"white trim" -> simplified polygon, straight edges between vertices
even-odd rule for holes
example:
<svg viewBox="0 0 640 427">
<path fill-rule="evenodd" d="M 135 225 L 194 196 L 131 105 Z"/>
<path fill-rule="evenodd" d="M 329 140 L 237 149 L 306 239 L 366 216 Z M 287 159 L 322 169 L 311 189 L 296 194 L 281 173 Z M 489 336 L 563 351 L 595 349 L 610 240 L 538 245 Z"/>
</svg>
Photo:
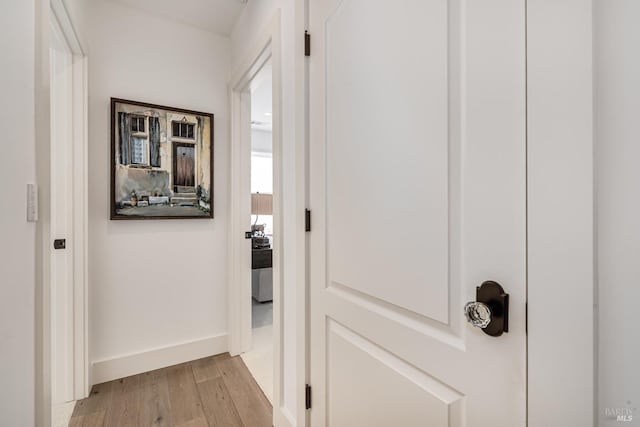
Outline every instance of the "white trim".
<svg viewBox="0 0 640 427">
<path fill-rule="evenodd" d="M 64 0 L 50 0 L 50 6 L 53 13 L 52 15 L 57 21 L 73 53 L 77 55 L 84 56 L 84 51 L 70 16 L 64 3 Z"/>
<path fill-rule="evenodd" d="M 258 38 L 258 42 L 249 51 L 241 65 L 232 75 L 230 87 L 231 115 L 230 204 L 229 217 L 231 222 L 229 241 L 230 267 L 229 296 L 230 351 L 232 355 L 247 351 L 251 348 L 250 297 L 250 245 L 243 235 L 248 223 L 242 218 L 250 218 L 249 196 L 250 192 L 250 161 L 251 151 L 250 98 L 249 91 L 250 83 L 267 61 L 271 58 L 272 70 L 272 94 L 273 188 L 273 210 L 274 232 L 273 255 L 273 358 L 274 362 L 273 419 L 274 425 L 278 427 L 292 425 L 282 406 L 283 398 L 283 311 L 282 307 L 283 285 L 282 275 L 284 254 L 283 241 L 282 128 L 282 54 L 280 9 Z"/>
<path fill-rule="evenodd" d="M 596 373 L 594 343 L 594 157 L 592 2 L 579 0 L 527 0 L 528 170 L 528 423 L 529 427 L 564 426 L 594 426 L 594 377 Z"/>
<path fill-rule="evenodd" d="M 73 161 L 74 165 L 73 208 L 74 227 L 73 232 L 74 258 L 73 262 L 74 268 L 73 276 L 74 280 L 74 386 L 75 399 L 82 399 L 89 395 L 89 387 L 88 326 L 88 168 L 88 151 L 87 147 L 88 135 L 88 83 L 86 78 L 88 73 L 87 58 L 79 55 L 74 55 L 73 62 L 73 113 L 74 117 L 73 126 Z"/>
<path fill-rule="evenodd" d="M 76 401 L 66 402 L 62 404 L 52 406 L 52 427 L 68 427 L 75 407 Z"/>
<path fill-rule="evenodd" d="M 93 381 L 97 384 L 166 367 L 223 353 L 228 352 L 228 334 L 222 334 L 201 339 L 140 352 L 92 362 Z"/>
<path fill-rule="evenodd" d="M 284 217 L 283 170 L 282 112 L 282 59 L 281 26 L 280 10 L 278 10 L 271 23 L 271 41 L 272 85 L 272 131 L 273 151 L 272 155 L 273 171 L 273 231 L 274 235 L 273 256 L 273 359 L 274 366 L 273 419 L 275 427 L 286 427 L 281 424 L 284 398 L 284 367 L 283 358 L 284 342 L 283 338 L 284 324 L 284 282 L 283 278 L 284 264 L 287 254 L 284 249 Z M 248 304 L 247 309 L 252 310 Z"/>
<path fill-rule="evenodd" d="M 305 41 L 302 35 L 309 25 L 309 0 L 294 3 L 294 61 L 294 132 L 296 144 L 296 169 L 295 173 L 296 193 L 295 237 L 297 258 L 295 279 L 296 287 L 295 313 L 296 375 L 296 408 L 295 427 L 307 427 L 310 423 L 310 411 L 306 409 L 305 388 L 309 381 L 309 368 L 310 364 L 308 322 L 309 307 L 308 303 L 309 281 L 308 273 L 309 235 L 305 229 L 306 221 L 305 208 L 309 207 L 309 178 L 308 174 L 309 132 L 308 59 L 304 56 L 305 46 Z"/>
<path fill-rule="evenodd" d="M 250 120 L 250 94 L 245 91 L 231 90 L 231 142 L 230 152 L 229 233 L 228 241 L 229 247 L 229 308 L 228 312 L 230 336 L 229 341 L 229 352 L 234 356 L 249 350 L 251 346 L 251 323 L 250 312 L 246 306 L 251 297 L 250 286 L 250 253 L 251 249 L 250 240 L 239 240 L 243 233 L 249 230 L 250 206 L 250 149 L 251 141 L 250 130 L 242 124 Z"/>
</svg>

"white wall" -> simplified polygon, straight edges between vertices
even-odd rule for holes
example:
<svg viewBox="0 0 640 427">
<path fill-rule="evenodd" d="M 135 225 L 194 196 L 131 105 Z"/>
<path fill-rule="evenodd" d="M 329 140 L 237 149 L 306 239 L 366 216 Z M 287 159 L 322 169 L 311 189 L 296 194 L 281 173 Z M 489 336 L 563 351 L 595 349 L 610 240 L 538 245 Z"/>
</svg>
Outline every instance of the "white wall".
<svg viewBox="0 0 640 427">
<path fill-rule="evenodd" d="M 251 193 L 273 193 L 273 161 L 270 156 L 262 154 L 257 155 L 253 154 L 251 160 Z"/>
<path fill-rule="evenodd" d="M 596 126 L 597 202 L 598 290 L 599 341 L 598 388 L 599 400 L 597 415 L 600 427 L 620 425 L 615 419 L 606 419 L 605 410 L 640 408 L 640 371 L 637 366 L 640 359 L 640 339 L 637 304 L 640 299 L 640 264 L 638 260 L 640 253 L 640 142 L 638 130 L 638 113 L 640 109 L 640 59 L 637 48 L 640 43 L 640 28 L 637 23 L 640 16 L 640 3 L 636 0 L 596 0 L 595 5 Z M 633 422 L 628 425 L 640 424 L 640 411 L 632 412 Z"/>
<path fill-rule="evenodd" d="M 227 252 L 228 148 L 229 128 L 227 83 L 230 61 L 229 39 L 157 17 L 109 1 L 97 0 L 90 5 L 87 32 L 89 63 L 89 228 L 90 308 L 90 356 L 93 363 L 200 340 L 227 333 Z M 109 221 L 109 149 L 109 97 L 116 97 L 214 113 L 214 219 L 183 220 Z M 143 370 L 154 368 L 143 357 Z M 104 368 L 102 363 L 97 380 L 104 380 Z"/>
<path fill-rule="evenodd" d="M 0 51 L 3 59 L 0 79 L 3 87 L 0 99 L 0 128 L 3 134 L 1 145 L 3 153 L 0 157 L 0 178 L 4 184 L 2 194 L 4 207 L 0 216 L 0 234 L 4 242 L 0 251 L 0 425 L 20 427 L 34 425 L 35 335 L 35 225 L 26 221 L 26 182 L 36 182 L 34 114 L 35 4 L 34 0 L 9 0 L 3 3 L 3 11 L 0 15 L 0 27 L 3 35 L 0 39 Z"/>
<path fill-rule="evenodd" d="M 269 193 L 273 193 L 273 170 L 272 147 L 272 132 L 263 130 L 258 130 L 252 129 L 251 134 L 251 192 Z"/>
<path fill-rule="evenodd" d="M 281 407 L 274 408 L 276 426 L 286 422 L 295 425 L 303 425 L 305 417 L 296 415 L 301 414 L 300 400 L 295 398 L 302 396 L 301 377 L 305 375 L 301 366 L 296 364 L 299 345 L 303 345 L 304 335 L 304 325 L 297 321 L 297 310 L 302 309 L 305 297 L 298 290 L 304 286 L 304 267 L 299 268 L 304 256 L 304 229 L 305 185 L 304 180 L 298 179 L 304 164 L 304 87 L 300 78 L 304 65 L 302 38 L 304 23 L 304 2 L 297 0 L 262 0 L 248 2 L 231 35 L 232 70 L 236 71 L 278 10 L 281 14 L 282 42 L 282 161 L 283 173 L 282 177 L 283 189 L 283 222 L 287 225 L 283 234 L 283 322 L 283 386 Z"/>
<path fill-rule="evenodd" d="M 251 149 L 252 153 L 256 153 L 271 154 L 273 150 L 272 143 L 272 132 L 268 130 L 256 129 L 251 129 Z"/>
</svg>

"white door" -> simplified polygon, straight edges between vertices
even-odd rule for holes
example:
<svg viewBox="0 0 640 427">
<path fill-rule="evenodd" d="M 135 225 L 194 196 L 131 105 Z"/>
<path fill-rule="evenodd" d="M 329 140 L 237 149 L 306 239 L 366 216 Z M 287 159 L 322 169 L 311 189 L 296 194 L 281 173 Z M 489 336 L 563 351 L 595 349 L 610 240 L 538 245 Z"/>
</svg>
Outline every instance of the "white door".
<svg viewBox="0 0 640 427">
<path fill-rule="evenodd" d="M 428 426 L 517 427 L 526 424 L 526 333 L 525 329 L 526 269 L 525 0 L 372 0 L 310 0 L 310 203 L 312 222 L 310 255 L 312 427 Z M 488 280 L 497 281 L 509 295 L 508 332 L 496 338 L 467 323 L 463 311 L 464 303 L 476 300 L 476 287 Z"/>
<path fill-rule="evenodd" d="M 73 214 L 72 210 L 73 172 L 73 156 L 72 101 L 73 97 L 72 64 L 73 57 L 71 50 L 56 20 L 52 18 L 51 29 L 50 67 L 51 85 L 51 178 L 50 182 L 51 198 L 51 340 L 52 402 L 54 406 L 74 400 L 74 328 L 73 245 Z M 54 249 L 53 240 L 65 239 L 65 248 Z"/>
</svg>

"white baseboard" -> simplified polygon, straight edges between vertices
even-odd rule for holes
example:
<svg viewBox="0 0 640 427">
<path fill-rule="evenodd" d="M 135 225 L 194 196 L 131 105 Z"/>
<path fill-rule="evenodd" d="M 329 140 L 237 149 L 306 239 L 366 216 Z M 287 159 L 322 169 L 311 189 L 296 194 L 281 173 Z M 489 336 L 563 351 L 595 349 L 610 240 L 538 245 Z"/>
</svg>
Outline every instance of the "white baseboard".
<svg viewBox="0 0 640 427">
<path fill-rule="evenodd" d="M 188 342 L 128 355 L 92 362 L 92 384 L 97 384 L 170 366 L 226 352 L 228 351 L 228 335 L 224 334 Z"/>
</svg>

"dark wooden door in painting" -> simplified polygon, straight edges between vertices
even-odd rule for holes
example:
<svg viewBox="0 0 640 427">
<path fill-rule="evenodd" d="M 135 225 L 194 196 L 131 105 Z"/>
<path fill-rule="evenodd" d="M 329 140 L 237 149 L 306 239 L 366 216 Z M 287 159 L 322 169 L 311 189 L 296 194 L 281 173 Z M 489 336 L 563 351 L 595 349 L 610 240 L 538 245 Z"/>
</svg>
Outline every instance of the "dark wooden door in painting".
<svg viewBox="0 0 640 427">
<path fill-rule="evenodd" d="M 174 143 L 174 160 L 173 165 L 174 187 L 174 191 L 178 193 L 191 192 L 195 192 L 195 146 L 191 144 L 179 143 Z"/>
</svg>

